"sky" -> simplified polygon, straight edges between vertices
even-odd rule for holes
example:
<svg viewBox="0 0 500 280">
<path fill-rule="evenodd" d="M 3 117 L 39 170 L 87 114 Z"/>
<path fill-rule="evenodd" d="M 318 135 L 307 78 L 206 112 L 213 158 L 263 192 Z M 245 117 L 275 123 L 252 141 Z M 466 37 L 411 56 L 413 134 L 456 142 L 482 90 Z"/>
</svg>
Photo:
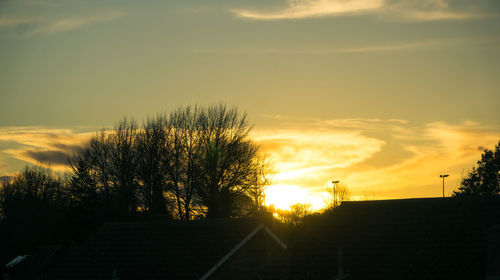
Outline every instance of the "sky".
<svg viewBox="0 0 500 280">
<path fill-rule="evenodd" d="M 449 196 L 486 149 L 493 149 L 500 139 L 500 3 L 496 0 L 265 0 L 162 1 L 0 0 L 0 176 L 12 176 L 28 163 L 48 162 L 55 170 L 63 170 L 67 155 L 84 142 L 98 129 L 108 128 L 124 117 L 134 118 L 140 122 L 147 117 L 185 105 L 225 103 L 246 112 L 254 126 L 251 136 L 268 156 L 273 166 L 273 185 L 268 187 L 267 203 L 285 208 L 293 202 L 308 202 L 319 208 L 329 181 L 338 180 L 349 187 L 352 199 L 381 199 L 442 196 L 442 182 L 438 174 L 448 174 L 445 193 Z"/>
</svg>

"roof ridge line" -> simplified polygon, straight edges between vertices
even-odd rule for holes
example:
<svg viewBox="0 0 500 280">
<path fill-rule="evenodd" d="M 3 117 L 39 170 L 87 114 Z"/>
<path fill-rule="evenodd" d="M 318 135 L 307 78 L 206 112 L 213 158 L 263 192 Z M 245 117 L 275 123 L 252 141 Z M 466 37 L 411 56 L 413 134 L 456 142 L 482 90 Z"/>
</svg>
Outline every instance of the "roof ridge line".
<svg viewBox="0 0 500 280">
<path fill-rule="evenodd" d="M 223 257 L 212 267 L 199 279 L 201 280 L 205 280 L 217 270 L 221 266 L 253 237 L 256 233 L 263 229 L 269 235 L 285 250 L 287 249 L 287 245 L 283 242 L 265 225 L 262 223 L 255 228 L 242 240 Z"/>
</svg>

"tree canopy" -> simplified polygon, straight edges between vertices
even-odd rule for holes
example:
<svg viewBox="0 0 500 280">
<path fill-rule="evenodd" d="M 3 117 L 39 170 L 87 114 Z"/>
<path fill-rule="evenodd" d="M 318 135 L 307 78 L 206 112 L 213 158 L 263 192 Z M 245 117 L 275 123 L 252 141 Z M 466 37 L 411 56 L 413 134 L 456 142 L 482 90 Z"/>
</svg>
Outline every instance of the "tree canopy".
<svg viewBox="0 0 500 280">
<path fill-rule="evenodd" d="M 477 167 L 473 167 L 472 171 L 462 180 L 461 185 L 458 190 L 454 192 L 454 196 L 481 195 L 496 195 L 500 194 L 500 140 L 493 150 L 485 149 L 481 156 L 481 159 L 477 163 Z"/>
<path fill-rule="evenodd" d="M 235 109 L 220 104 L 206 107 L 192 106 L 181 107 L 169 114 L 158 115 L 145 121 L 141 130 L 134 122 L 125 119 L 118 123 L 113 131 L 99 131 L 71 160 L 72 170 L 71 189 L 75 198 L 82 201 L 91 196 L 98 200 L 121 216 L 134 215 L 136 211 L 153 214 L 162 214 L 181 219 L 191 219 L 195 214 L 212 218 L 241 216 L 257 210 L 256 195 L 267 181 L 257 177 L 265 176 L 262 171 L 263 161 L 259 155 L 258 146 L 249 138 L 250 126 L 246 115 Z"/>
<path fill-rule="evenodd" d="M 29 249 L 39 244 L 65 241 L 69 243 L 83 240 L 94 228 L 107 221 L 139 219 L 155 216 L 164 219 L 224 218 L 257 215 L 262 208 L 264 187 L 268 184 L 266 159 L 259 153 L 259 148 L 249 137 L 251 126 L 246 115 L 235 108 L 220 104 L 209 106 L 185 106 L 166 114 L 159 114 L 146 120 L 141 126 L 132 120 L 124 119 L 118 122 L 112 130 L 100 130 L 68 159 L 71 170 L 66 176 L 56 176 L 49 168 L 29 167 L 9 180 L 0 182 L 0 240 L 9 240 L 10 244 L 0 244 L 4 250 L 0 256 L 0 262 L 21 248 Z"/>
</svg>

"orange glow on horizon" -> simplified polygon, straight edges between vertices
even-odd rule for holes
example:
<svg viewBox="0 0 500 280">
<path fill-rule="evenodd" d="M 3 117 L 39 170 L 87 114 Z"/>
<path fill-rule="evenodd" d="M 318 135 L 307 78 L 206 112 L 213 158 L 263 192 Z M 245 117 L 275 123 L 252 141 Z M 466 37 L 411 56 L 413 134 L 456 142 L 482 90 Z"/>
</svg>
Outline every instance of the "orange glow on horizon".
<svg viewBox="0 0 500 280">
<path fill-rule="evenodd" d="M 311 204 L 312 210 L 316 211 L 321 209 L 325 207 L 325 198 L 323 194 L 320 195 L 311 193 L 306 189 L 296 185 L 271 185 L 267 187 L 265 193 L 266 197 L 265 201 L 265 205 L 269 206 L 273 205 L 275 208 L 283 210 L 290 210 L 290 206 L 298 203 L 305 204 Z"/>
</svg>

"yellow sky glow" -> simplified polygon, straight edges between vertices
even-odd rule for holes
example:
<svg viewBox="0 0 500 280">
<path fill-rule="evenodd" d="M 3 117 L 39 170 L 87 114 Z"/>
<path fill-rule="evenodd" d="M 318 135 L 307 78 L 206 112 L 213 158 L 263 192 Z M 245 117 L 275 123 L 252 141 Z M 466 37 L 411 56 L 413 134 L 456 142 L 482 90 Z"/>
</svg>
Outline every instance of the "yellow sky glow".
<svg viewBox="0 0 500 280">
<path fill-rule="evenodd" d="M 317 194 L 309 192 L 307 189 L 296 185 L 270 185 L 265 191 L 265 205 L 270 206 L 272 205 L 276 208 L 284 210 L 290 210 L 290 206 L 297 203 L 306 204 L 310 204 L 313 210 L 319 210 L 325 207 L 325 194 L 323 193 Z"/>
<path fill-rule="evenodd" d="M 419 127 L 413 127 L 405 122 L 362 120 L 352 123 L 354 127 L 349 127 L 348 122 L 321 122 L 316 126 L 308 125 L 306 129 L 282 129 L 278 131 L 259 131 L 254 137 L 268 155 L 274 167 L 273 184 L 266 190 L 266 205 L 273 205 L 277 208 L 288 209 L 290 205 L 297 203 L 311 203 L 316 210 L 324 207 L 325 190 L 331 180 L 338 180 L 347 185 L 351 193 L 350 200 L 362 200 L 425 197 L 437 197 L 442 195 L 442 182 L 438 175 L 445 173 L 450 175 L 445 184 L 445 195 L 450 196 L 459 185 L 461 180 L 478 160 L 484 148 L 492 149 L 500 137 L 500 133 L 494 129 L 470 121 L 454 125 L 441 122 L 430 123 Z M 378 135 L 369 131 L 379 131 Z M 338 130 L 341 125 L 345 130 Z"/>
<path fill-rule="evenodd" d="M 326 186 L 333 180 L 338 180 L 347 185 L 351 193 L 351 200 L 381 199 L 427 197 L 437 197 L 442 195 L 442 182 L 438 174 L 451 174 L 446 180 L 445 193 L 448 197 L 459 185 L 461 180 L 478 160 L 484 148 L 493 149 L 500 138 L 500 132 L 494 127 L 470 121 L 457 124 L 434 122 L 421 125 L 413 125 L 405 120 L 357 119 L 338 119 L 336 120 L 307 120 L 302 124 L 289 120 L 294 126 L 282 125 L 277 128 L 260 129 L 256 128 L 251 136 L 260 146 L 262 152 L 266 154 L 271 164 L 271 176 L 272 184 L 266 190 L 266 205 L 272 205 L 281 209 L 289 209 L 290 205 L 297 203 L 310 203 L 316 211 L 324 206 Z M 77 132 L 70 129 L 53 129 L 30 127 L 16 127 L 0 130 L 0 140 L 6 143 L 16 143 L 0 153 L 0 176 L 11 175 L 15 171 L 8 165 L 11 159 L 36 164 L 37 160 L 45 155 L 54 157 L 63 153 L 70 153 L 74 146 L 84 143 L 95 132 Z M 59 170 L 66 170 L 63 160 L 54 163 L 49 167 Z"/>
</svg>

